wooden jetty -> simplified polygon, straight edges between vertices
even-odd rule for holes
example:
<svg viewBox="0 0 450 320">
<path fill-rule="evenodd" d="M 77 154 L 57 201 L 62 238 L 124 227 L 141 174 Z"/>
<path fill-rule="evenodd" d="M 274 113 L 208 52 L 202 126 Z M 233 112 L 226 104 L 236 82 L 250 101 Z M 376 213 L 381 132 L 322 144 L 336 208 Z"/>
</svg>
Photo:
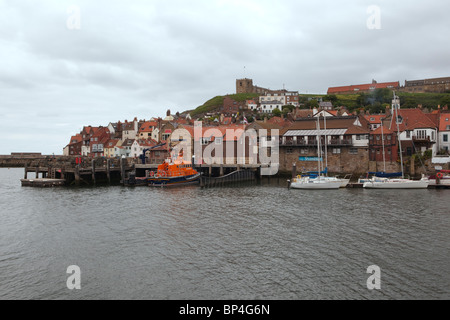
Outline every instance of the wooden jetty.
<svg viewBox="0 0 450 320">
<path fill-rule="evenodd" d="M 36 187 L 80 185 L 112 184 L 133 185 L 128 183 L 133 178 L 147 176 L 149 172 L 157 170 L 158 164 L 141 164 L 137 163 L 137 159 L 125 158 L 96 158 L 82 157 L 71 157 L 62 162 L 57 159 L 50 159 L 35 160 L 25 163 L 24 176 L 21 180 L 22 186 L 29 186 Z M 226 184 L 231 182 L 248 181 L 262 178 L 261 173 L 263 166 L 251 164 L 218 164 L 208 165 L 204 164 L 194 166 L 197 171 L 202 173 L 203 181 L 202 185 L 208 187 Z"/>
<path fill-rule="evenodd" d="M 256 171 L 251 169 L 240 169 L 227 174 L 222 176 L 214 177 L 202 175 L 200 179 L 200 186 L 203 188 L 214 187 L 218 187 L 234 183 L 248 181 L 256 181 Z"/>
<path fill-rule="evenodd" d="M 41 178 L 37 179 L 21 179 L 22 186 L 37 187 L 53 187 L 64 186 L 65 184 L 65 180 L 63 179 L 54 179 Z"/>
</svg>

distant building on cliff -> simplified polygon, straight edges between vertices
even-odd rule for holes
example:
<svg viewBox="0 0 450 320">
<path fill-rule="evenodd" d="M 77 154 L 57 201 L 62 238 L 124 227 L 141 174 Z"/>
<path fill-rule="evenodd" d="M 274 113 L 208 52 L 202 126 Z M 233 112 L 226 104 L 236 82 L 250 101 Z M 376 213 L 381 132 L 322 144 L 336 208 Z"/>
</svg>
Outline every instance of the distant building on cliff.
<svg viewBox="0 0 450 320">
<path fill-rule="evenodd" d="M 419 80 L 413 80 L 409 81 L 405 80 L 405 85 L 399 89 L 400 91 L 413 93 L 441 93 L 450 92 L 450 77 L 444 77 L 442 78 L 435 78 Z"/>
<path fill-rule="evenodd" d="M 373 79 L 371 84 L 366 84 L 354 85 L 334 87 L 329 87 L 327 93 L 328 95 L 335 94 L 351 94 L 368 93 L 373 91 L 377 89 L 382 89 L 386 88 L 389 89 L 396 90 L 400 88 L 400 82 L 389 82 L 379 83 Z"/>
</svg>

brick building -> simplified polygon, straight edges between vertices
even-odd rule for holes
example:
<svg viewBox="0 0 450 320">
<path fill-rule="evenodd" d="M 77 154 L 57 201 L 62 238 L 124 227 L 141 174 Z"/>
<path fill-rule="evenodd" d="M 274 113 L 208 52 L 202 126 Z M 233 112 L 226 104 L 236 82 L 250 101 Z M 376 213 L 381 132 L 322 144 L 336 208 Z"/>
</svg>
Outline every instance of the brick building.
<svg viewBox="0 0 450 320">
<path fill-rule="evenodd" d="M 405 80 L 405 85 L 399 89 L 400 91 L 413 93 L 441 93 L 450 92 L 450 77 L 443 77 L 441 78 L 435 78 L 419 80 L 411 80 L 409 81 Z"/>
<path fill-rule="evenodd" d="M 396 90 L 400 88 L 400 82 L 391 82 L 377 83 L 377 81 L 373 80 L 372 83 L 368 84 L 352 85 L 346 86 L 332 87 L 328 88 L 327 94 L 351 94 L 368 93 L 373 91 L 377 89 L 382 89 L 386 88 L 389 89 Z"/>
<path fill-rule="evenodd" d="M 317 157 L 318 153 L 318 141 L 317 136 L 320 132 L 321 138 L 322 151 L 326 144 L 328 168 L 329 172 L 350 173 L 363 173 L 368 171 L 369 155 L 369 123 L 361 116 L 349 116 L 345 117 L 339 117 L 327 118 L 326 124 L 323 119 L 319 119 L 320 127 L 320 131 L 317 131 L 317 118 L 306 118 L 296 122 L 281 131 L 279 154 L 280 167 L 280 171 L 290 172 L 294 163 L 299 171 L 313 171 L 317 170 L 317 161 L 308 161 L 312 157 Z M 325 141 L 325 133 L 327 137 Z"/>
</svg>

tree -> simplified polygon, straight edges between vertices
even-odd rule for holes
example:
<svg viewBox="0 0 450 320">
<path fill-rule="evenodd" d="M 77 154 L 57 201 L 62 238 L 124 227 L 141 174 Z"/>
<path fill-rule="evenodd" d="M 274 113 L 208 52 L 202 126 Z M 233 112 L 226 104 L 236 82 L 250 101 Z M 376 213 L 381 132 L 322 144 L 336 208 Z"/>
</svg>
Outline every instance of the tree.
<svg viewBox="0 0 450 320">
<path fill-rule="evenodd" d="M 331 104 L 335 104 L 336 103 L 338 99 L 336 95 L 332 94 L 330 95 L 325 95 L 323 99 L 325 101 L 329 101 L 333 103 Z"/>
<path fill-rule="evenodd" d="M 279 117 L 283 114 L 282 113 L 278 108 L 275 108 L 272 112 L 273 116 L 275 116 Z"/>
<path fill-rule="evenodd" d="M 314 99 L 313 99 L 309 101 L 308 101 L 306 105 L 311 108 L 317 108 L 319 105 L 318 101 Z"/>
<path fill-rule="evenodd" d="M 417 101 L 412 97 L 408 97 L 408 99 L 407 97 L 402 105 L 402 108 L 416 108 L 418 105 Z"/>
<path fill-rule="evenodd" d="M 450 95 L 444 97 L 440 100 L 439 104 L 440 102 L 441 107 L 446 106 L 444 105 L 450 106 Z"/>
</svg>

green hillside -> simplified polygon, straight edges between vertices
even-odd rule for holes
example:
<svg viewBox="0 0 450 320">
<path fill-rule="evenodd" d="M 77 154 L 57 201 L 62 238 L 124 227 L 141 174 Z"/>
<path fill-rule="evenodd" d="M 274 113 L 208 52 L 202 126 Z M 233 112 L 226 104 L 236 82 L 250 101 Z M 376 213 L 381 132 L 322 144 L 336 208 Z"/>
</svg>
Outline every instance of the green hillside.
<svg viewBox="0 0 450 320">
<path fill-rule="evenodd" d="M 392 100 L 393 94 L 391 90 L 387 89 L 378 89 L 371 93 L 327 95 L 323 94 L 299 94 L 299 102 L 304 105 L 304 109 L 312 106 L 311 99 L 321 98 L 325 101 L 331 101 L 335 107 L 340 106 L 345 106 L 351 112 L 363 108 L 371 113 L 377 113 L 384 112 L 386 106 L 390 105 Z M 400 99 L 402 108 L 415 108 L 419 105 L 429 109 L 437 109 L 438 106 L 450 105 L 450 93 L 418 93 L 396 92 Z M 223 105 L 224 96 L 217 96 L 207 101 L 202 105 L 190 112 L 190 116 L 197 116 L 206 113 L 216 111 Z M 227 95 L 231 98 L 239 102 L 258 97 L 260 94 L 248 93 L 236 94 Z"/>
<path fill-rule="evenodd" d="M 196 116 L 205 113 L 211 112 L 223 106 L 223 103 L 225 96 L 217 96 L 207 101 L 202 105 L 198 107 L 189 114 L 192 116 Z M 231 98 L 239 102 L 259 97 L 259 94 L 249 93 L 242 93 L 238 94 L 235 94 L 227 95 Z"/>
</svg>

